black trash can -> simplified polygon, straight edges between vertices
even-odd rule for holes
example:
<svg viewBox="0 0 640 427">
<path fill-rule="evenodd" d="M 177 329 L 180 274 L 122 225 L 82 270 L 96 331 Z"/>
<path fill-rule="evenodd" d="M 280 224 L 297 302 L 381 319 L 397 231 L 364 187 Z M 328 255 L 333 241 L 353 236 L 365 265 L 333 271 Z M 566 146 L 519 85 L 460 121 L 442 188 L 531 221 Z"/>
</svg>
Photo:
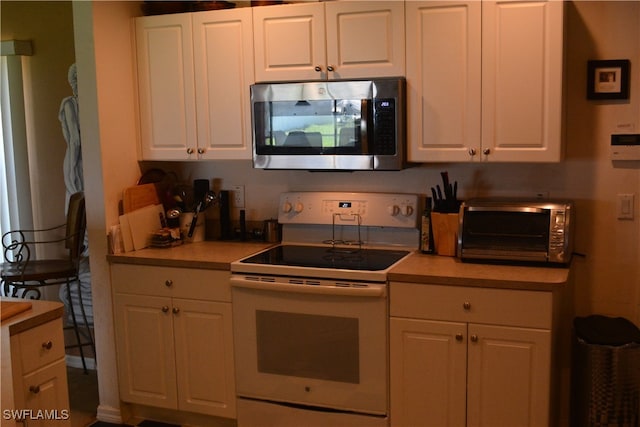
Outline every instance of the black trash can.
<svg viewBox="0 0 640 427">
<path fill-rule="evenodd" d="M 626 318 L 615 318 L 597 315 L 574 318 L 571 388 L 571 427 L 640 427 L 640 330 Z"/>
</svg>

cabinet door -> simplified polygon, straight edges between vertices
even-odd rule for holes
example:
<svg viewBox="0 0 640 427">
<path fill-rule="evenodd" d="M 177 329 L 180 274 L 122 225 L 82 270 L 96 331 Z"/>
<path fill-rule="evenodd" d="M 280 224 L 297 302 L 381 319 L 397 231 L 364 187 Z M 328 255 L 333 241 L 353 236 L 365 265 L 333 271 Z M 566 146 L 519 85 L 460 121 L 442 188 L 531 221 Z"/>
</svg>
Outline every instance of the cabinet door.
<svg viewBox="0 0 640 427">
<path fill-rule="evenodd" d="M 60 359 L 59 361 L 31 373 L 23 377 L 21 394 L 22 404 L 17 409 L 32 409 L 32 416 L 26 419 L 26 425 L 30 427 L 62 426 L 70 426 L 67 375 L 66 367 L 64 359 Z M 39 412 L 47 410 L 47 414 Z M 16 399 L 17 404 L 20 399 Z"/>
<path fill-rule="evenodd" d="M 315 80 L 326 76 L 325 29 L 324 20 L 324 3 L 299 3 L 293 4 L 258 7 L 253 8 L 254 41 L 255 55 L 255 81 L 306 80 Z M 320 67 L 321 71 L 317 71 L 315 67 Z"/>
<path fill-rule="evenodd" d="M 405 75 L 405 41 L 404 18 L 404 2 L 394 1 L 362 1 L 348 2 L 325 2 L 327 66 L 336 70 L 328 73 L 328 77 L 333 79 L 356 78 L 367 78 Z"/>
<path fill-rule="evenodd" d="M 114 317 L 120 392 L 120 397 L 123 401 L 173 409 L 177 408 L 177 399 L 171 305 L 170 298 L 123 294 L 116 294 L 114 300 Z"/>
<path fill-rule="evenodd" d="M 231 319 L 231 304 L 181 299 L 173 300 L 177 376 L 178 380 L 178 408 L 182 410 L 230 418 L 235 418 L 235 391 L 232 330 Z"/>
<path fill-rule="evenodd" d="M 391 426 L 418 426 L 427 424 L 435 426 L 465 426 L 466 378 L 466 337 L 467 325 L 462 323 L 390 318 Z"/>
<path fill-rule="evenodd" d="M 475 157 L 468 155 L 471 149 L 479 150 L 481 129 L 481 1 L 411 1 L 406 3 L 407 90 L 408 106 L 408 160 L 416 162 L 467 161 Z"/>
<path fill-rule="evenodd" d="M 193 23 L 194 66 L 196 90 L 198 142 L 198 157 L 205 159 L 251 159 L 251 133 L 250 86 L 254 81 L 252 22 L 251 8 L 240 8 L 197 13 L 192 14 Z"/>
<path fill-rule="evenodd" d="M 563 66 L 563 18 L 564 2 L 538 0 L 526 1 L 482 1 L 482 74 L 483 78 L 482 99 L 483 128 L 482 135 L 483 153 L 488 150 L 488 155 L 482 155 L 489 161 L 506 161 L 537 162 L 560 161 L 562 156 L 562 88 Z"/>
<path fill-rule="evenodd" d="M 191 20 L 189 13 L 136 18 L 136 34 L 141 143 L 141 155 L 143 160 L 165 160 L 188 159 L 187 149 L 194 150 L 190 158 L 195 158 L 196 142 L 196 127 Z"/>
<path fill-rule="evenodd" d="M 469 427 L 480 426 L 549 426 L 550 364 L 551 334 L 548 330 L 469 324 L 468 367 L 468 399 L 467 406 Z"/>
</svg>

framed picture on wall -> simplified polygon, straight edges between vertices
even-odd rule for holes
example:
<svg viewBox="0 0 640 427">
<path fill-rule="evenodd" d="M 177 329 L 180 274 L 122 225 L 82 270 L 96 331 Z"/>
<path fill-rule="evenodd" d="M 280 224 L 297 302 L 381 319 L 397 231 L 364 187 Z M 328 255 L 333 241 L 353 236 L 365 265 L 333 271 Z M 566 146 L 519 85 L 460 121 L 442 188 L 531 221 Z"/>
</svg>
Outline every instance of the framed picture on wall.
<svg viewBox="0 0 640 427">
<path fill-rule="evenodd" d="M 589 60 L 587 73 L 587 99 L 596 100 L 604 100 L 629 99 L 629 80 L 630 60 Z"/>
</svg>

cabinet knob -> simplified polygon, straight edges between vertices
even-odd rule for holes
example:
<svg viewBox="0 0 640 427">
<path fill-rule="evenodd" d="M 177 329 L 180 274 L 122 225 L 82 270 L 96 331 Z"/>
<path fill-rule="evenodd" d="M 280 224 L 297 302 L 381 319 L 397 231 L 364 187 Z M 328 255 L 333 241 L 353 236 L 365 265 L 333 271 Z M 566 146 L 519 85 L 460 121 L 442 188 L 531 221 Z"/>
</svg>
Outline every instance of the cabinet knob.
<svg viewBox="0 0 640 427">
<path fill-rule="evenodd" d="M 463 304 L 463 308 L 465 311 L 469 311 L 471 308 L 471 303 L 467 301 L 466 300 Z"/>
<path fill-rule="evenodd" d="M 203 148 L 198 148 L 197 152 L 201 155 L 205 153 L 205 149 Z"/>
<path fill-rule="evenodd" d="M 318 66 L 315 66 L 314 69 L 316 72 L 320 72 L 322 71 L 322 67 Z"/>
<path fill-rule="evenodd" d="M 173 314 L 178 314 L 180 310 L 179 308 L 175 307 L 172 310 Z"/>
<path fill-rule="evenodd" d="M 462 341 L 463 339 L 463 334 L 459 333 L 458 332 L 455 336 L 456 341 Z"/>
<path fill-rule="evenodd" d="M 169 311 L 169 307 L 167 306 L 163 306 L 161 310 L 162 310 L 163 313 L 167 313 Z"/>
<path fill-rule="evenodd" d="M 42 348 L 46 350 L 50 350 L 51 349 L 53 345 L 52 341 L 47 341 L 42 343 Z"/>
<path fill-rule="evenodd" d="M 471 156 L 475 156 L 476 154 L 476 149 L 474 148 L 469 148 L 468 153 Z"/>
<path fill-rule="evenodd" d="M 165 286 L 167 287 L 171 287 L 173 285 L 173 281 L 171 279 L 167 279 L 165 282 Z"/>
<path fill-rule="evenodd" d="M 327 71 L 331 72 L 335 71 L 335 68 L 333 66 L 329 65 L 327 68 Z"/>
<path fill-rule="evenodd" d="M 38 394 L 40 392 L 40 388 L 39 385 L 32 385 L 29 387 L 29 391 L 34 394 Z"/>
<path fill-rule="evenodd" d="M 470 336 L 470 340 L 475 343 L 479 341 L 479 337 L 477 335 L 473 334 Z"/>
<path fill-rule="evenodd" d="M 193 154 L 194 151 L 193 148 L 190 147 L 186 149 L 187 154 L 189 155 Z"/>
<path fill-rule="evenodd" d="M 491 152 L 492 151 L 488 148 L 484 148 L 486 149 L 483 149 L 482 153 L 485 155 L 489 155 Z"/>
</svg>

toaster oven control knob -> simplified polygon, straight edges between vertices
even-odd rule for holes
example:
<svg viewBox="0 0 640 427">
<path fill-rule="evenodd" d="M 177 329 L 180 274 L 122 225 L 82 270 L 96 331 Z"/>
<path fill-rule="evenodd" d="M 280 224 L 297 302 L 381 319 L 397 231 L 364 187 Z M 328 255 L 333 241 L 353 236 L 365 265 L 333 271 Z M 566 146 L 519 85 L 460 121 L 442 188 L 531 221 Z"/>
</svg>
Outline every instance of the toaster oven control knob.
<svg viewBox="0 0 640 427">
<path fill-rule="evenodd" d="M 396 205 L 391 205 L 387 207 L 387 212 L 388 210 L 389 215 L 394 216 L 398 215 L 400 212 L 400 207 Z"/>
<path fill-rule="evenodd" d="M 285 202 L 282 207 L 282 211 L 285 213 L 290 213 L 293 208 L 292 204 L 289 202 Z"/>
<path fill-rule="evenodd" d="M 303 211 L 304 207 L 304 206 L 301 202 L 297 202 L 295 205 L 294 209 L 295 213 L 299 213 Z"/>
</svg>

